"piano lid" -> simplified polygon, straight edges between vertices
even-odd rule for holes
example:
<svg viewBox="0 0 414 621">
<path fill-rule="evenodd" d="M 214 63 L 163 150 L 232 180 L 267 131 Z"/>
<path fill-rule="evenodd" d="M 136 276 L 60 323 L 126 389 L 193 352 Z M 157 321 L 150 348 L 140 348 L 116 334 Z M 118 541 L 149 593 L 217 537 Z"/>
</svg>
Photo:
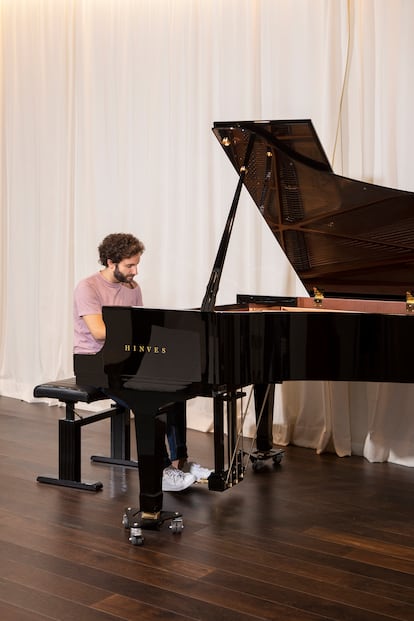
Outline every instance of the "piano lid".
<svg viewBox="0 0 414 621">
<path fill-rule="evenodd" d="M 315 287 L 326 295 L 404 299 L 406 291 L 414 287 L 414 193 L 384 187 L 354 180 L 334 174 L 310 120 L 278 120 L 252 122 L 214 123 L 213 131 L 239 175 L 250 139 L 255 139 L 243 183 L 308 291 L 311 295 Z"/>
</svg>

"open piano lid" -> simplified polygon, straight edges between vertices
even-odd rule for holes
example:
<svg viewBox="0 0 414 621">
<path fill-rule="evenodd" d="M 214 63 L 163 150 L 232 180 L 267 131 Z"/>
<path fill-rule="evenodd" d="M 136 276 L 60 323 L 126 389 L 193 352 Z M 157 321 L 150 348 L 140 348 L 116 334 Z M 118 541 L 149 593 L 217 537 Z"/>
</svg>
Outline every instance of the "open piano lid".
<svg viewBox="0 0 414 621">
<path fill-rule="evenodd" d="M 248 144 L 254 141 L 243 182 L 265 220 L 309 293 L 313 294 L 315 287 L 326 296 L 368 298 L 405 299 L 406 291 L 414 286 L 414 193 L 384 187 L 357 181 L 334 174 L 310 120 L 279 120 L 254 122 L 214 123 L 213 131 L 239 175 L 244 162 Z"/>
</svg>

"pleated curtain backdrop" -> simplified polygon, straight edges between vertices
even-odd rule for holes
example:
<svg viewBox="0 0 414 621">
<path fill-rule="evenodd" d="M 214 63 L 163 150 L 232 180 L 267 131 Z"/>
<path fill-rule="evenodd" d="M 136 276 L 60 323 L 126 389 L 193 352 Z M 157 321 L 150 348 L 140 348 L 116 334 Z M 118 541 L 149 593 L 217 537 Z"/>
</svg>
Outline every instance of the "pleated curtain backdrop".
<svg viewBox="0 0 414 621">
<path fill-rule="evenodd" d="M 311 118 L 336 173 L 414 191 L 411 152 L 414 134 L 411 118 L 413 106 L 414 3 L 407 0 L 4 0 L 0 2 L 0 67 L 1 207 L 0 394 L 30 401 L 34 384 L 72 375 L 72 293 L 77 280 L 99 269 L 96 246 L 108 232 L 129 231 L 142 238 L 147 248 L 140 266 L 139 278 L 146 306 L 183 308 L 200 306 L 238 179 L 210 130 L 214 121 Z M 397 393 L 404 422 L 409 426 L 411 387 L 318 383 L 278 386 L 275 413 L 275 438 L 282 443 L 292 441 L 321 450 L 332 444 L 340 455 L 363 451 L 369 459 L 387 459 L 412 465 L 414 457 L 414 427 L 405 427 L 404 440 L 391 428 L 382 434 L 391 396 Z M 303 288 L 248 196 L 243 192 L 220 286 L 218 303 L 234 302 L 237 293 L 303 295 Z M 189 406 L 190 425 L 204 430 L 211 428 L 211 403 L 197 400 Z"/>
</svg>

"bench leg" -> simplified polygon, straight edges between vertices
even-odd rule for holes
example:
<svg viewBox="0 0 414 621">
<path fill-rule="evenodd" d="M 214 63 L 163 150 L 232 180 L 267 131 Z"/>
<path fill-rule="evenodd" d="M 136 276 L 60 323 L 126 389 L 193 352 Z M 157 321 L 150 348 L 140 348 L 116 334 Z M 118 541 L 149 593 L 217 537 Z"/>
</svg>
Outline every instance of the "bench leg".
<svg viewBox="0 0 414 621">
<path fill-rule="evenodd" d="M 138 467 L 138 462 L 130 459 L 130 452 L 131 441 L 130 432 L 130 410 L 122 408 L 121 406 L 114 406 L 114 414 L 111 418 L 111 452 L 110 457 L 93 455 L 91 457 L 91 461 L 99 463 L 105 463 L 114 465 L 118 465 L 126 467 Z"/>
<path fill-rule="evenodd" d="M 67 403 L 66 408 L 66 419 L 59 419 L 59 478 L 55 478 L 43 476 L 37 476 L 37 482 L 42 483 L 91 491 L 98 491 L 102 489 L 103 485 L 100 481 L 94 482 L 81 482 L 81 432 L 82 420 L 74 420 L 74 403 Z"/>
</svg>

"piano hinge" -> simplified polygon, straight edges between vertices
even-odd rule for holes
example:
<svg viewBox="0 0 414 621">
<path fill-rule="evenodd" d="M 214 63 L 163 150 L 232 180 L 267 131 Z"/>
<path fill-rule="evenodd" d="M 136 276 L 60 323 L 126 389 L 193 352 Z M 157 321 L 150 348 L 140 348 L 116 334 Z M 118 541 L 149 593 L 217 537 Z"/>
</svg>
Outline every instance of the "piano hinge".
<svg viewBox="0 0 414 621">
<path fill-rule="evenodd" d="M 414 310 L 414 297 L 411 292 L 412 291 L 407 291 L 406 294 L 406 312 L 408 313 L 412 313 Z"/>
<path fill-rule="evenodd" d="M 314 296 L 313 298 L 315 307 L 321 307 L 323 302 L 324 297 L 323 293 L 319 291 L 315 286 L 313 289 Z"/>
</svg>

